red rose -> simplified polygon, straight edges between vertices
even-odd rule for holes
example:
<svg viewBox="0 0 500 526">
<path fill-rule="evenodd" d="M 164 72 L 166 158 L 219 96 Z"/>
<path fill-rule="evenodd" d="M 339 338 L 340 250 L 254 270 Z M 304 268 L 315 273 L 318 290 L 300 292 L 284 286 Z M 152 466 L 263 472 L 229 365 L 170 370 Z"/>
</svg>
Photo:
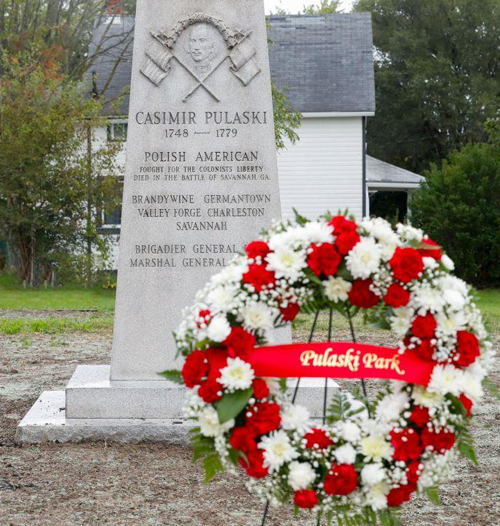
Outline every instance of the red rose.
<svg viewBox="0 0 500 526">
<path fill-rule="evenodd" d="M 411 422 L 412 422 L 418 427 L 422 428 L 426 426 L 430 420 L 429 409 L 421 406 L 416 406 L 413 410 L 409 418 Z"/>
<path fill-rule="evenodd" d="M 442 253 L 439 245 L 429 238 L 427 237 L 422 240 L 422 242 L 427 247 L 418 249 L 419 254 L 423 257 L 430 257 L 438 261 L 442 258 Z"/>
<path fill-rule="evenodd" d="M 306 439 L 306 448 L 310 449 L 314 448 L 322 450 L 328 447 L 334 443 L 331 439 L 323 429 L 314 428 L 303 437 Z"/>
<path fill-rule="evenodd" d="M 346 256 L 353 247 L 360 241 L 360 235 L 355 231 L 351 231 L 353 232 L 348 232 L 342 233 L 337 236 L 335 240 L 335 245 L 338 251 L 342 255 Z"/>
<path fill-rule="evenodd" d="M 316 492 L 313 490 L 301 490 L 295 492 L 294 497 L 294 503 L 301 508 L 310 509 L 315 507 L 319 502 Z"/>
<path fill-rule="evenodd" d="M 473 406 L 473 402 L 465 395 L 461 394 L 459 398 L 466 411 L 466 416 L 469 418 L 471 415 L 471 411 Z"/>
<path fill-rule="evenodd" d="M 417 487 L 416 484 L 410 482 L 410 483 L 398 487 L 391 490 L 387 496 L 387 502 L 389 507 L 398 507 L 405 502 L 409 501 L 412 493 L 416 491 Z"/>
<path fill-rule="evenodd" d="M 281 422 L 280 411 L 280 407 L 277 403 L 265 402 L 259 402 L 252 406 L 249 410 L 251 414 L 250 416 L 246 416 L 246 422 L 249 427 L 254 430 L 257 435 L 262 435 L 268 433 L 277 429 Z"/>
<path fill-rule="evenodd" d="M 371 292 L 370 285 L 374 282 L 370 279 L 365 280 L 357 280 L 352 283 L 352 287 L 348 294 L 350 301 L 352 305 L 367 309 L 372 307 L 376 305 L 379 301 L 380 297 L 376 295 L 372 290 Z"/>
<path fill-rule="evenodd" d="M 311 245 L 312 251 L 308 256 L 307 263 L 309 267 L 315 275 L 319 276 L 323 274 L 326 276 L 334 275 L 336 273 L 341 262 L 341 257 L 333 245 L 329 243 L 324 243 L 320 245 L 313 244 Z"/>
<path fill-rule="evenodd" d="M 424 268 L 423 259 L 417 250 L 410 248 L 405 248 L 397 247 L 395 252 L 389 263 L 395 278 L 404 283 L 407 283 L 419 277 Z"/>
<path fill-rule="evenodd" d="M 263 467 L 264 458 L 262 450 L 256 448 L 255 450 L 246 455 L 246 461 L 243 457 L 239 459 L 240 465 L 245 469 L 248 476 L 255 478 L 263 478 L 267 476 L 268 472 L 267 468 Z"/>
<path fill-rule="evenodd" d="M 212 403 L 217 401 L 221 399 L 222 386 L 217 380 L 218 376 L 216 377 L 209 377 L 206 381 L 202 382 L 200 386 L 198 391 L 198 395 L 207 403 Z"/>
<path fill-rule="evenodd" d="M 347 495 L 356 489 L 358 481 L 358 475 L 352 465 L 344 464 L 339 465 L 334 463 L 327 474 L 324 483 L 324 491 L 329 495 Z"/>
<path fill-rule="evenodd" d="M 406 462 L 420 458 L 423 449 L 417 432 L 410 428 L 407 428 L 402 431 L 391 431 L 390 435 L 392 444 L 394 448 L 394 452 L 393 456 L 394 460 Z"/>
<path fill-rule="evenodd" d="M 410 483 L 416 484 L 418 481 L 420 477 L 422 470 L 422 464 L 418 461 L 414 461 L 407 466 L 407 473 L 406 473 L 409 484 Z"/>
<path fill-rule="evenodd" d="M 248 257 L 252 259 L 259 257 L 263 259 L 268 255 L 271 251 L 268 245 L 263 241 L 253 241 L 246 246 L 245 251 Z"/>
<path fill-rule="evenodd" d="M 426 339 L 421 341 L 421 343 L 414 348 L 414 352 L 421 358 L 427 361 L 434 361 L 433 358 L 434 352 L 436 347 L 430 343 L 430 339 Z"/>
<path fill-rule="evenodd" d="M 250 264 L 247 272 L 243 276 L 243 282 L 247 284 L 253 285 L 256 292 L 260 292 L 265 287 L 269 287 L 275 283 L 275 273 L 266 269 L 264 265 Z"/>
<path fill-rule="evenodd" d="M 232 327 L 231 332 L 223 343 L 227 349 L 230 357 L 241 357 L 244 361 L 248 359 L 250 353 L 256 345 L 256 337 L 241 327 Z"/>
<path fill-rule="evenodd" d="M 257 445 L 255 441 L 256 436 L 254 430 L 246 426 L 242 426 L 234 429 L 230 438 L 229 443 L 234 449 L 242 451 L 246 454 L 257 450 Z"/>
<path fill-rule="evenodd" d="M 444 429 L 440 431 L 431 430 L 428 428 L 423 428 L 421 435 L 421 440 L 424 448 L 432 446 L 437 453 L 443 453 L 446 451 L 451 449 L 455 443 L 455 435 L 451 432 Z"/>
<path fill-rule="evenodd" d="M 357 231 L 357 224 L 354 222 L 347 219 L 343 216 L 339 215 L 332 218 L 328 224 L 334 227 L 334 231 L 333 232 L 336 236 L 340 235 L 344 233 L 351 233 Z"/>
<path fill-rule="evenodd" d="M 397 283 L 393 283 L 389 287 L 385 296 L 384 295 L 384 300 L 386 304 L 395 308 L 403 307 L 407 305 L 410 299 L 410 292 Z"/>
<path fill-rule="evenodd" d="M 181 373 L 185 384 L 188 388 L 192 388 L 200 383 L 203 377 L 207 375 L 208 369 L 208 365 L 207 358 L 204 352 L 200 350 L 195 350 L 188 355 L 182 369 Z"/>
<path fill-rule="evenodd" d="M 253 388 L 253 395 L 255 398 L 259 400 L 267 398 L 269 395 L 269 388 L 267 384 L 264 379 L 258 378 L 254 379 L 252 384 Z"/>
<path fill-rule="evenodd" d="M 437 325 L 437 323 L 434 317 L 431 313 L 427 313 L 424 317 L 420 315 L 416 317 L 412 324 L 412 334 L 421 339 L 429 339 L 434 337 L 435 332 Z"/>
<path fill-rule="evenodd" d="M 299 313 L 300 309 L 299 305 L 296 303 L 288 303 L 287 307 L 280 307 L 280 311 L 285 322 L 293 321 Z"/>
<path fill-rule="evenodd" d="M 466 331 L 457 331 L 457 353 L 458 359 L 454 363 L 462 367 L 467 367 L 473 363 L 480 354 L 479 342 L 475 335 Z"/>
</svg>

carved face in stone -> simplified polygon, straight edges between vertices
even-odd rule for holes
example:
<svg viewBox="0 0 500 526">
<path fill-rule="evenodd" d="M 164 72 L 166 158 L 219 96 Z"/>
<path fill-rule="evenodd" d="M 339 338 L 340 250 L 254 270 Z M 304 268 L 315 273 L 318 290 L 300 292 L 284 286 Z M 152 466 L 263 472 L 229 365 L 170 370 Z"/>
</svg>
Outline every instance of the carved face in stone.
<svg viewBox="0 0 500 526">
<path fill-rule="evenodd" d="M 211 33 L 207 24 L 198 24 L 192 28 L 189 35 L 188 52 L 196 63 L 211 62 L 215 57 L 215 41 Z"/>
</svg>

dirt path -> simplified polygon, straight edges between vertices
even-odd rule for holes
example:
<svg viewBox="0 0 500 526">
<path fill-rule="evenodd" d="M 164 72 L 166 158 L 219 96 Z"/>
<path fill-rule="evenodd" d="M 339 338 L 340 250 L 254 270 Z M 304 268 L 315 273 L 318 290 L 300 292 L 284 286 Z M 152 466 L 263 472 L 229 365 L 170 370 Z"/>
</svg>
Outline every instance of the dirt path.
<svg viewBox="0 0 500 526">
<path fill-rule="evenodd" d="M 43 390 L 63 389 L 77 364 L 109 363 L 111 334 L 66 334 L 60 335 L 30 335 L 0 336 L 0 526 L 102 526 L 258 526 L 263 506 L 247 494 L 243 477 L 220 476 L 208 486 L 203 484 L 201 466 L 192 466 L 189 448 L 156 444 L 125 445 L 111 444 L 84 444 L 27 446 L 19 447 L 12 442 L 16 425 Z M 500 404 L 488 396 L 476 414 L 474 432 L 480 464 L 479 469 L 460 459 L 455 475 L 441 489 L 443 507 L 435 508 L 422 499 L 415 499 L 404 518 L 404 526 L 500 526 Z M 314 526 L 316 521 L 308 518 L 296 519 L 284 510 L 272 510 L 266 526 Z M 381 333 L 362 332 L 359 339 L 375 343 L 389 343 Z M 500 362 L 492 377 L 500 385 Z M 335 339 L 347 339 L 349 334 L 337 331 Z"/>
</svg>

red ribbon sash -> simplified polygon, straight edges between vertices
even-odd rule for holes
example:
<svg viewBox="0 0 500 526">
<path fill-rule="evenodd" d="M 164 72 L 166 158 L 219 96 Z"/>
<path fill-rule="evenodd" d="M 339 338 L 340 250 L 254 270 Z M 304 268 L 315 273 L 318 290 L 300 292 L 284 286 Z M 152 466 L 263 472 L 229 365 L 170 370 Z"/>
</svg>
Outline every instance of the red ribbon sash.
<svg viewBox="0 0 500 526">
<path fill-rule="evenodd" d="M 425 361 L 408 351 L 402 355 L 398 353 L 398 349 L 350 342 L 322 342 L 318 343 L 294 344 L 257 347 L 251 353 L 249 360 L 257 376 L 264 377 L 295 377 L 368 378 L 391 379 L 427 386 L 433 369 L 433 364 Z"/>
</svg>

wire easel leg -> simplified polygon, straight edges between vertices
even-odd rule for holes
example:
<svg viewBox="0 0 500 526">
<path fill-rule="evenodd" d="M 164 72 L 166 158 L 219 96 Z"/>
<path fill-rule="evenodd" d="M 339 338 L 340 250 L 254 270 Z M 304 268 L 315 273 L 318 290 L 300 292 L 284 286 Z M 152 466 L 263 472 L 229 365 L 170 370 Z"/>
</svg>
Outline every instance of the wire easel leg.
<svg viewBox="0 0 500 526">
<path fill-rule="evenodd" d="M 326 422 L 327 405 L 328 397 L 328 379 L 326 376 L 325 378 L 324 394 L 323 411 L 323 416 L 322 420 L 323 422 L 323 426 Z M 328 341 L 332 340 L 333 317 L 333 309 L 330 309 L 329 315 L 328 334 Z"/>
</svg>

